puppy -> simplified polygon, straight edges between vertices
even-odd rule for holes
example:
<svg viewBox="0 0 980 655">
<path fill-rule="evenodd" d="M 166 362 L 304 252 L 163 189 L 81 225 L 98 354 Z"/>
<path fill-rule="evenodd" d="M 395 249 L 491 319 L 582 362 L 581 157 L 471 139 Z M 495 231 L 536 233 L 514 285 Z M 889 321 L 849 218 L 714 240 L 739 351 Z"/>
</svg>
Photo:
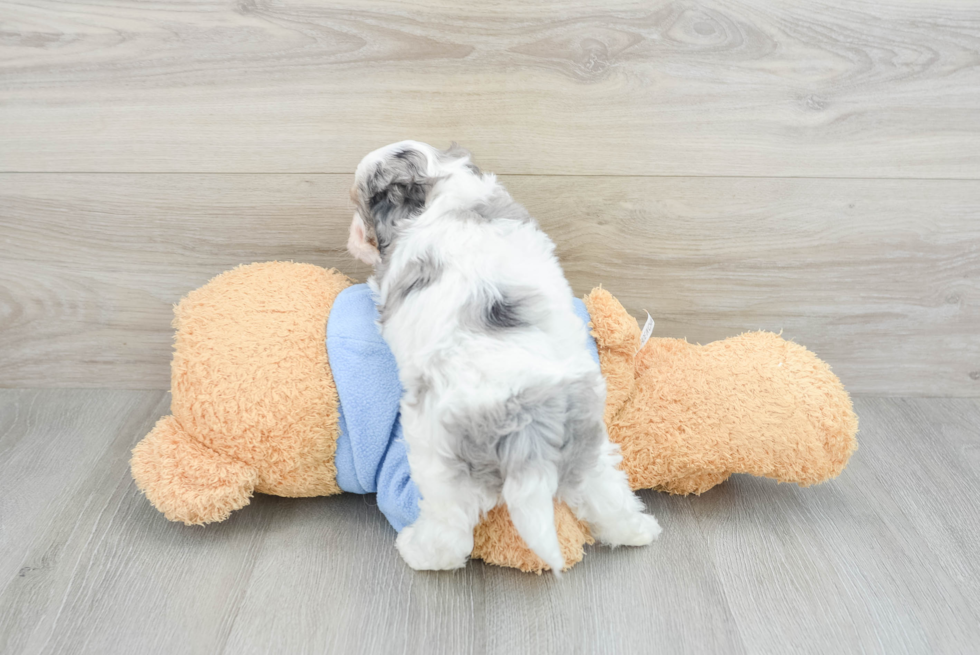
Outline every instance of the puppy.
<svg viewBox="0 0 980 655">
<path fill-rule="evenodd" d="M 469 153 L 456 145 L 443 152 L 421 142 L 403 141 L 372 152 L 358 164 L 351 196 L 356 208 L 347 245 L 351 254 L 375 268 L 369 283 L 379 308 L 379 326 L 397 361 L 403 390 L 401 416 L 411 472 L 422 496 L 418 520 L 399 534 L 396 547 L 413 569 L 453 569 L 464 566 L 473 546 L 473 530 L 481 515 L 503 500 L 522 539 L 557 575 L 564 567 L 554 522 L 554 497 L 564 500 L 600 541 L 610 545 L 647 545 L 661 530 L 631 491 L 625 474 L 618 469 L 619 448 L 609 442 L 603 419 L 606 392 L 604 379 L 588 348 L 587 328 L 574 312 L 572 291 L 556 258 L 554 245 L 522 206 L 516 203 L 492 174 L 482 173 L 471 161 Z"/>
</svg>

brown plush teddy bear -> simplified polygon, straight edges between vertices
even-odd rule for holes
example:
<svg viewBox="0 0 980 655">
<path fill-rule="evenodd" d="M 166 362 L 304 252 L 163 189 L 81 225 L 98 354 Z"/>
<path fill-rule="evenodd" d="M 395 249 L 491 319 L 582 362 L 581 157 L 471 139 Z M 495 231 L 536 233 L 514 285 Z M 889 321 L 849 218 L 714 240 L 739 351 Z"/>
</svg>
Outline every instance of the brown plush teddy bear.
<svg viewBox="0 0 980 655">
<path fill-rule="evenodd" d="M 133 451 L 132 473 L 141 491 L 168 519 L 196 525 L 222 520 L 248 503 L 253 492 L 294 497 L 373 491 L 395 494 L 389 519 L 398 530 L 415 502 L 402 444 L 392 435 L 375 458 L 375 448 L 351 449 L 351 411 L 374 412 L 363 396 L 343 404 L 333 374 L 327 344 L 327 323 L 339 320 L 332 310 L 339 295 L 354 284 L 339 272 L 305 264 L 274 262 L 243 266 L 223 274 L 186 296 L 175 309 L 175 350 L 172 365 L 172 415 L 162 418 Z M 584 298 L 608 391 L 605 419 L 611 440 L 619 444 L 632 486 L 680 494 L 701 493 L 739 472 L 807 486 L 840 474 L 856 446 L 857 421 L 848 394 L 827 365 L 803 347 L 766 332 L 754 332 L 702 346 L 675 339 L 650 339 L 641 350 L 638 324 L 608 292 L 599 288 Z M 547 568 L 522 542 L 503 507 L 496 507 L 475 530 L 473 558 L 537 573 Z M 561 503 L 556 505 L 556 525 L 567 567 L 583 559 L 583 544 L 592 542 L 587 528 Z M 374 320 L 367 320 L 364 357 L 383 349 L 368 339 Z M 342 353 L 348 363 L 359 351 Z M 400 434 L 395 412 L 392 434 Z"/>
</svg>

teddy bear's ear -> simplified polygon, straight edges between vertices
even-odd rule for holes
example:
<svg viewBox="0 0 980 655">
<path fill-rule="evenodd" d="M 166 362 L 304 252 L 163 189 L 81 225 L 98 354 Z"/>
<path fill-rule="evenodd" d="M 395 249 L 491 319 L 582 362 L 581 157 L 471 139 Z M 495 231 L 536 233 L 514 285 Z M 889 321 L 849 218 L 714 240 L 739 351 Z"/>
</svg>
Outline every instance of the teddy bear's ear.
<svg viewBox="0 0 980 655">
<path fill-rule="evenodd" d="M 635 386 L 636 371 L 635 366 L 637 350 L 640 344 L 640 330 L 636 321 L 613 295 L 601 287 L 595 289 L 583 299 L 591 319 L 590 325 L 597 344 L 602 373 L 607 385 L 607 396 L 605 414 L 605 420 L 608 426 L 625 404 Z"/>
</svg>

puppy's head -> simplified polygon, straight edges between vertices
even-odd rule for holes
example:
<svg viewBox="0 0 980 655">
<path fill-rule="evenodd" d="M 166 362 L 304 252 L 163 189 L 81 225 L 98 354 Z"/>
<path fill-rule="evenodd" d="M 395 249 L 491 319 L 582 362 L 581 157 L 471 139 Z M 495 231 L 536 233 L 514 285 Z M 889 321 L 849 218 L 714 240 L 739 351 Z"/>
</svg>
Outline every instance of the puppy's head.
<svg viewBox="0 0 980 655">
<path fill-rule="evenodd" d="M 356 208 L 350 230 L 348 249 L 352 255 L 368 264 L 376 265 L 394 240 L 398 228 L 424 209 L 436 172 L 433 160 L 435 152 L 431 146 L 413 141 L 404 141 L 378 149 L 366 156 L 357 167 L 351 198 Z"/>
<path fill-rule="evenodd" d="M 461 167 L 470 172 L 480 173 L 469 161 L 469 153 L 455 144 L 447 151 L 440 151 L 426 144 L 415 141 L 402 141 L 379 149 L 366 156 L 357 167 L 351 197 L 355 207 L 348 243 L 348 250 L 356 258 L 370 265 L 378 264 L 397 236 L 399 228 L 423 211 L 430 200 L 436 182 L 450 177 Z"/>
</svg>

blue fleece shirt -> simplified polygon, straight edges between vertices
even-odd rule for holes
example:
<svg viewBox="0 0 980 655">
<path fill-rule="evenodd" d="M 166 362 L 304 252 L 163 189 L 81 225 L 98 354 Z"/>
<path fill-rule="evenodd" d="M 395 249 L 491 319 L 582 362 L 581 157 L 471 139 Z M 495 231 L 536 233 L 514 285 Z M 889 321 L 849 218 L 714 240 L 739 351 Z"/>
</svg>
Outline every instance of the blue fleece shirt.
<svg viewBox="0 0 980 655">
<path fill-rule="evenodd" d="M 418 516 L 420 494 L 410 475 L 406 447 L 399 418 L 399 409 L 402 392 L 395 359 L 377 328 L 378 312 L 369 287 L 364 283 L 343 290 L 334 301 L 328 321 L 326 344 L 329 362 L 340 400 L 339 434 L 335 459 L 338 485 L 345 491 L 360 494 L 377 493 L 377 505 L 397 532 L 412 524 Z M 586 325 L 590 319 L 583 302 L 575 298 L 575 311 Z M 590 351 L 598 363 L 598 353 L 594 339 L 588 335 Z"/>
</svg>

